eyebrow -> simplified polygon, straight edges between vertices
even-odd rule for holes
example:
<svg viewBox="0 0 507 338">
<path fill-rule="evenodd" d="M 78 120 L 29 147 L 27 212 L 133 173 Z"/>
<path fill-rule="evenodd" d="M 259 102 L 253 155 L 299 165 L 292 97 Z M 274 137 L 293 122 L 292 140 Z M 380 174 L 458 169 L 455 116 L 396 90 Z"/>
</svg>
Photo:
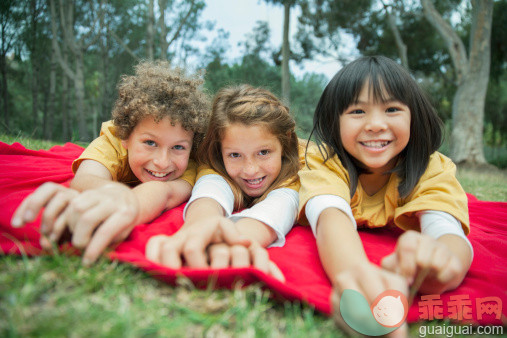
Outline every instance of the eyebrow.
<svg viewBox="0 0 507 338">
<path fill-rule="evenodd" d="M 148 137 L 156 139 L 159 138 L 156 135 L 152 134 L 149 132 L 145 132 L 141 134 L 141 136 Z M 190 143 L 190 141 L 182 139 L 181 140 L 177 140 L 173 143 Z"/>
<path fill-rule="evenodd" d="M 271 145 L 264 144 L 266 145 L 263 145 L 259 147 L 256 147 L 260 150 L 263 150 L 267 148 L 273 148 L 273 146 Z M 237 148 L 229 147 L 223 147 L 223 150 L 231 151 L 231 150 L 235 151 L 239 150 Z"/>
</svg>

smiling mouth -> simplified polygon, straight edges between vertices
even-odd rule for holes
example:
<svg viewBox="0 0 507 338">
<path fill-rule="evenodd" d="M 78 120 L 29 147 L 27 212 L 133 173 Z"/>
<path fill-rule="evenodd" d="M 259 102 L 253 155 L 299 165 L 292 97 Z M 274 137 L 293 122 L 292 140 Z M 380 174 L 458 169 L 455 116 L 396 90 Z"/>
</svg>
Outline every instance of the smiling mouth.
<svg viewBox="0 0 507 338">
<path fill-rule="evenodd" d="M 244 179 L 245 182 L 249 185 L 256 186 L 254 185 L 259 185 L 266 177 L 265 175 L 264 177 L 253 179 Z"/>
<path fill-rule="evenodd" d="M 162 178 L 166 177 L 171 174 L 169 173 L 157 172 L 146 169 L 145 169 L 149 174 L 157 178 Z"/>
<path fill-rule="evenodd" d="M 362 145 L 371 148 L 375 148 L 379 149 L 384 147 L 393 141 L 365 141 L 363 142 L 358 142 Z"/>
</svg>

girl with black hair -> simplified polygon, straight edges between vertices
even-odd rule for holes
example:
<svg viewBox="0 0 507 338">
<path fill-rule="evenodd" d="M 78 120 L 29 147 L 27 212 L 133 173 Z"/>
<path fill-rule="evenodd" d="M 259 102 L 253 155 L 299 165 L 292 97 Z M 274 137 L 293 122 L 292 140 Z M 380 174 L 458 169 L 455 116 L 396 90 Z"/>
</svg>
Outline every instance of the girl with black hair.
<svg viewBox="0 0 507 338">
<path fill-rule="evenodd" d="M 327 274 L 335 286 L 334 299 L 335 305 L 344 289 L 351 289 L 361 292 L 370 303 L 382 292 L 389 289 L 396 289 L 407 295 L 409 285 L 420 279 L 422 283 L 419 290 L 424 293 L 440 293 L 455 288 L 461 283 L 471 264 L 473 251 L 465 235 L 470 231 L 466 195 L 455 176 L 456 167 L 449 158 L 436 151 L 442 142 L 442 123 L 430 102 L 409 72 L 392 60 L 381 56 L 361 57 L 347 65 L 336 74 L 325 89 L 316 108 L 312 133 L 316 135 L 317 145 L 311 144 L 307 147 L 304 167 L 300 172 L 300 224 L 309 223 L 316 237 L 320 257 Z M 393 225 L 406 231 L 399 238 L 394 252 L 382 260 L 382 268 L 370 263 L 366 255 L 356 228 L 374 228 Z"/>
</svg>

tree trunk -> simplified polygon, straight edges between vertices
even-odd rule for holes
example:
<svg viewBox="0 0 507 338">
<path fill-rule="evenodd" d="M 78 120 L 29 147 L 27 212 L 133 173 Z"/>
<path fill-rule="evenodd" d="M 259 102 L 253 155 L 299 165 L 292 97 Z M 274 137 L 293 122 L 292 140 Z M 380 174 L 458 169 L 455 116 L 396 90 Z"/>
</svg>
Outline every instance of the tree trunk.
<svg viewBox="0 0 507 338">
<path fill-rule="evenodd" d="M 74 53 L 75 61 L 75 71 L 74 84 L 76 103 L 76 113 L 78 121 L 79 140 L 85 142 L 90 141 L 86 123 L 85 109 L 85 97 L 84 74 L 84 66 L 82 48 L 77 48 L 81 53 Z"/>
<path fill-rule="evenodd" d="M 481 164 L 486 162 L 483 150 L 483 136 L 484 110 L 489 78 L 491 46 L 491 33 L 493 6 L 493 1 L 475 0 L 472 4 L 473 10 L 472 25 L 470 37 L 469 72 L 460 83 L 453 102 L 453 128 L 451 136 L 451 157 L 458 163 Z"/>
<path fill-rule="evenodd" d="M 40 58 L 37 46 L 38 42 L 37 35 L 38 24 L 37 19 L 38 15 L 37 0 L 30 0 L 31 28 L 31 35 L 30 48 L 32 71 L 31 87 L 32 91 L 32 127 L 35 134 L 39 125 L 38 121 L 39 101 L 38 103 L 39 89 L 39 70 Z"/>
<path fill-rule="evenodd" d="M 6 59 L 4 55 L 0 56 L 0 72 L 2 76 L 1 90 L 3 114 L 4 122 L 3 120 L 4 127 L 8 133 L 9 131 L 9 111 L 8 106 L 9 108 L 8 95 L 8 89 L 7 74 Z"/>
<path fill-rule="evenodd" d="M 469 164 L 473 165 L 486 164 L 483 147 L 483 132 L 485 99 L 489 80 L 491 33 L 493 5 L 493 0 L 472 0 L 472 27 L 470 37 L 470 51 L 468 59 L 463 42 L 436 10 L 430 0 L 421 0 L 425 16 L 445 40 L 455 68 L 457 81 L 457 91 L 453 100 L 453 115 L 451 139 L 451 158 L 458 164 Z"/>
<path fill-rule="evenodd" d="M 154 23 L 155 19 L 154 12 L 154 0 L 149 0 L 148 9 L 147 31 L 147 57 L 150 61 L 154 59 Z"/>
<path fill-rule="evenodd" d="M 56 78 L 57 62 L 54 47 L 55 42 L 56 44 L 56 37 L 53 37 L 52 42 L 52 47 L 51 60 L 49 82 L 49 90 L 48 107 L 45 124 L 45 139 L 52 139 L 53 135 L 54 123 L 54 117 L 56 112 L 55 107 L 56 85 Z"/>
<path fill-rule="evenodd" d="M 167 51 L 168 47 L 167 36 L 167 28 L 165 24 L 165 14 L 166 0 L 158 0 L 160 15 L 159 19 L 160 37 L 160 45 L 161 51 L 160 58 L 163 60 L 167 60 Z"/>
<path fill-rule="evenodd" d="M 290 3 L 286 1 L 284 4 L 284 19 L 283 30 L 282 53 L 282 98 L 285 104 L 288 105 L 290 104 L 290 74 L 289 63 L 290 55 L 289 34 L 290 12 L 291 7 Z"/>
<path fill-rule="evenodd" d="M 396 44 L 398 49 L 398 53 L 402 64 L 406 69 L 409 69 L 409 66 L 407 52 L 407 47 L 402 38 L 399 30 L 396 23 L 396 15 L 390 12 L 386 9 L 388 24 L 394 36 Z"/>
</svg>

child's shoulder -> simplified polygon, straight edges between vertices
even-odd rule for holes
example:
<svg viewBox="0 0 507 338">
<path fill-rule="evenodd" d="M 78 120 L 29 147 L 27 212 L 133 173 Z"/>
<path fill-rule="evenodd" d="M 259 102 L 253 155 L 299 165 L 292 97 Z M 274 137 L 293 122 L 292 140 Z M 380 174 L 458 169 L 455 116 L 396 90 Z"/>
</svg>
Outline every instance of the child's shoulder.
<svg viewBox="0 0 507 338">
<path fill-rule="evenodd" d="M 428 169 L 441 170 L 452 169 L 456 168 L 456 167 L 453 161 L 448 157 L 441 153 L 437 151 L 434 152 L 434 153 L 430 155 L 430 157 L 428 165 Z"/>
</svg>

